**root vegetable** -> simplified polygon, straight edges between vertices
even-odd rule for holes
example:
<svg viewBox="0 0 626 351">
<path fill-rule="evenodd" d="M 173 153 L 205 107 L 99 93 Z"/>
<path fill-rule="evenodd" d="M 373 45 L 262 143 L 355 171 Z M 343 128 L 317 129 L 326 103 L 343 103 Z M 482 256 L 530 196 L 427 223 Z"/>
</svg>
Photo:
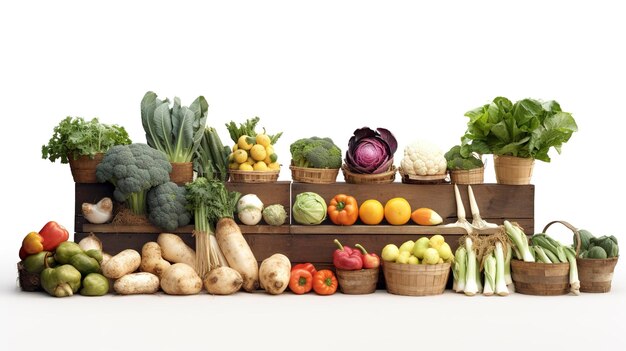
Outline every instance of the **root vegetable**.
<svg viewBox="0 0 626 351">
<path fill-rule="evenodd" d="M 185 244 L 183 240 L 177 234 L 162 233 L 157 237 L 157 242 L 161 249 L 162 257 L 166 260 L 173 263 L 183 263 L 187 264 L 195 269 L 196 265 L 196 253 L 192 248 Z"/>
<path fill-rule="evenodd" d="M 159 288 L 159 278 L 154 274 L 146 272 L 140 272 L 138 273 L 133 273 L 125 275 L 115 281 L 113 285 L 113 288 L 116 293 L 124 295 L 139 294 L 152 294 L 157 292 Z"/>
<path fill-rule="evenodd" d="M 219 267 L 219 268 L 211 270 L 203 282 L 208 293 L 218 295 L 230 295 L 240 290 L 242 286 L 243 280 L 239 272 L 229 267 Z"/>
<path fill-rule="evenodd" d="M 100 263 L 101 267 L 104 266 L 105 263 L 109 261 L 112 257 L 110 254 L 103 252 L 102 253 L 102 259 Z"/>
<path fill-rule="evenodd" d="M 162 289 L 166 294 L 175 295 L 191 295 L 199 293 L 202 289 L 203 283 L 193 267 L 184 263 L 175 263 L 165 270 L 162 275 L 160 284 Z"/>
<path fill-rule="evenodd" d="M 287 256 L 277 253 L 264 260 L 261 264 L 259 269 L 260 287 L 266 290 L 269 294 L 276 295 L 281 294 L 288 287 L 290 278 L 291 264 Z"/>
<path fill-rule="evenodd" d="M 216 237 L 219 245 L 230 266 L 241 274 L 243 281 L 243 290 L 250 292 L 255 291 L 259 286 L 259 273 L 258 264 L 248 244 L 244 238 L 239 227 L 232 218 L 224 217 L 217 222 L 216 229 Z"/>
<path fill-rule="evenodd" d="M 90 234 L 90 235 L 80 240 L 78 244 L 83 251 L 87 251 L 95 249 L 101 251 L 102 251 L 102 244 L 99 238 L 93 234 Z"/>
<path fill-rule="evenodd" d="M 139 268 L 141 261 L 141 257 L 139 253 L 135 250 L 131 249 L 126 249 L 114 256 L 109 259 L 106 263 L 102 265 L 102 272 L 105 277 L 113 279 L 117 279 L 127 274 L 135 272 Z"/>
<path fill-rule="evenodd" d="M 162 258 L 161 248 L 157 242 L 147 242 L 142 248 L 140 271 L 152 273 L 160 277 L 165 270 L 172 265 L 167 261 Z"/>
<path fill-rule="evenodd" d="M 103 197 L 99 202 L 95 204 L 89 203 L 82 203 L 82 212 L 84 216 L 90 223 L 97 224 L 102 224 L 107 222 L 111 220 L 112 216 L 113 204 L 111 199 L 107 197 Z"/>
</svg>

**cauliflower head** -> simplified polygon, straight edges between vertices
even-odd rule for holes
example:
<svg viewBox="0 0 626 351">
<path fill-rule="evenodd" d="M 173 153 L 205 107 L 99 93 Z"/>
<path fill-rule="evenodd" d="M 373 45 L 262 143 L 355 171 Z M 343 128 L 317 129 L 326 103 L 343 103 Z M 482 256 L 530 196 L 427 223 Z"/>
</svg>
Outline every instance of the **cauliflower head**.
<svg viewBox="0 0 626 351">
<path fill-rule="evenodd" d="M 447 162 L 441 149 L 432 143 L 425 141 L 417 141 L 405 147 L 404 152 L 404 156 L 401 162 L 401 166 L 404 172 L 415 175 L 434 175 L 445 174 L 447 167 Z"/>
</svg>

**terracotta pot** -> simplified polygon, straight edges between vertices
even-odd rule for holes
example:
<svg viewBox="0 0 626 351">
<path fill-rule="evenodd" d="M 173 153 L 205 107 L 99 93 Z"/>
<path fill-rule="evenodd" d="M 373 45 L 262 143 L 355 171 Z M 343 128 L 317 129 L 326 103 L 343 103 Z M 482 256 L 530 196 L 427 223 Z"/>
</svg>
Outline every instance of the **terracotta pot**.
<svg viewBox="0 0 626 351">
<path fill-rule="evenodd" d="M 69 160 L 70 168 L 73 178 L 76 183 L 98 183 L 96 176 L 96 167 L 102 160 L 105 154 L 101 153 L 97 153 L 92 160 L 89 156 L 80 156 L 76 161 L 72 155 L 68 156 Z"/>
<path fill-rule="evenodd" d="M 170 180 L 178 185 L 184 185 L 188 182 L 193 182 L 193 162 L 181 162 L 179 163 L 175 162 L 171 162 L 172 167 L 172 171 L 170 173 Z"/>
<path fill-rule="evenodd" d="M 534 158 L 523 158 L 511 156 L 505 156 L 493 155 L 497 183 L 501 184 L 516 185 L 525 185 L 530 184 L 534 163 Z"/>
</svg>

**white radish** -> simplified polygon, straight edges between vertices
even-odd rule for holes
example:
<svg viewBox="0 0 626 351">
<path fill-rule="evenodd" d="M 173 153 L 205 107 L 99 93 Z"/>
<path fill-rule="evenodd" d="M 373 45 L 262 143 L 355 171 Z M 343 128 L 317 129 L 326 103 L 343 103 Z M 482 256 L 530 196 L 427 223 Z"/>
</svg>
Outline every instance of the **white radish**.
<svg viewBox="0 0 626 351">
<path fill-rule="evenodd" d="M 248 244 L 243 236 L 239 227 L 232 218 L 225 217 L 218 221 L 215 232 L 217 241 L 222 251 L 228 262 L 229 266 L 237 271 L 241 274 L 243 281 L 243 289 L 248 292 L 252 292 L 258 289 L 259 285 L 259 272 L 258 263 Z"/>
</svg>

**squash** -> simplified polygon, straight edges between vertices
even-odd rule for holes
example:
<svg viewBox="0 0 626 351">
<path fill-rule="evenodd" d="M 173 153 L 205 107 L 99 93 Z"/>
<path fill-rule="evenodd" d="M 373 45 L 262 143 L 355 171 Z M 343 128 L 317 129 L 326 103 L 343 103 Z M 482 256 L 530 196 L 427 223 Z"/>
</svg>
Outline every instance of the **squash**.
<svg viewBox="0 0 626 351">
<path fill-rule="evenodd" d="M 593 259 L 605 259 L 607 258 L 607 254 L 603 248 L 599 246 L 594 246 L 587 252 L 586 257 L 586 258 Z"/>
<path fill-rule="evenodd" d="M 619 253 L 618 245 L 617 240 L 614 236 L 603 236 L 591 239 L 591 244 L 595 247 L 601 247 L 604 251 L 608 257 L 617 257 Z"/>
<path fill-rule="evenodd" d="M 580 251 L 584 251 L 589 249 L 589 245 L 592 238 L 595 238 L 592 233 L 584 229 L 579 229 L 578 231 L 580 238 L 581 242 Z M 577 246 L 577 236 L 574 234 L 573 240 L 574 248 L 575 250 Z"/>
</svg>

